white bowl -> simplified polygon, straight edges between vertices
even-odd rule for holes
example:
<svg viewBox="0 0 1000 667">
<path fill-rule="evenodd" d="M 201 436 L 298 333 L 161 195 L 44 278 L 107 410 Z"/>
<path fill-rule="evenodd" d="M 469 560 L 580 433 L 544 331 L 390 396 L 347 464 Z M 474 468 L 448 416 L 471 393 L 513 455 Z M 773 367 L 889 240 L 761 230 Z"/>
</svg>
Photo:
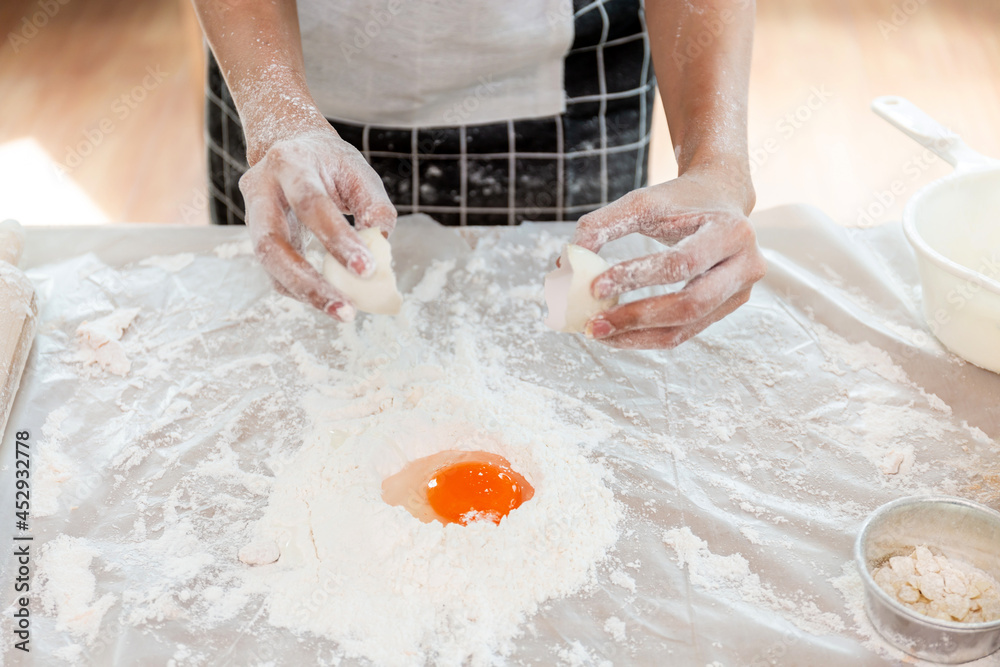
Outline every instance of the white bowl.
<svg viewBox="0 0 1000 667">
<path fill-rule="evenodd" d="M 957 168 L 955 172 L 924 187 L 910 199 L 903 212 L 903 228 L 907 239 L 915 250 L 922 287 L 924 316 L 932 332 L 951 351 L 980 367 L 1000 374 L 1000 162 L 971 151 L 958 137 L 932 120 L 903 98 L 889 96 L 877 98 L 872 104 L 875 111 Z"/>
</svg>

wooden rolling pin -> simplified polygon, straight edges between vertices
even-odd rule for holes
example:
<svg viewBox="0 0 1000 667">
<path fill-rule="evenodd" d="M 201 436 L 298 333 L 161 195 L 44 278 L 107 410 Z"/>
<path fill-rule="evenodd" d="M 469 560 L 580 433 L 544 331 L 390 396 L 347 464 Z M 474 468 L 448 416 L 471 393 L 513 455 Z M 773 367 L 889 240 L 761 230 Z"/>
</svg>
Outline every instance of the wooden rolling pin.
<svg viewBox="0 0 1000 667">
<path fill-rule="evenodd" d="M 35 291 L 28 277 L 17 268 L 23 248 L 24 236 L 22 228 L 15 220 L 0 221 L 0 437 L 5 433 L 7 422 L 34 337 L 37 320 L 37 303 Z"/>
</svg>

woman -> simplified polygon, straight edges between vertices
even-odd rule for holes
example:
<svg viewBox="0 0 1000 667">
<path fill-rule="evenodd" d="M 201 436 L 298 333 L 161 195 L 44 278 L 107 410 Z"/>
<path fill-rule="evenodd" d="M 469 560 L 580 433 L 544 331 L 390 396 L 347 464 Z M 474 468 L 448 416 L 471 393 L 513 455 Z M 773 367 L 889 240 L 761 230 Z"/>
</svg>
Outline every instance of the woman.
<svg viewBox="0 0 1000 667">
<path fill-rule="evenodd" d="M 602 313 L 588 322 L 587 335 L 617 347 L 674 347 L 743 304 L 765 269 L 748 216 L 754 203 L 746 146 L 746 104 L 754 9 L 752 0 L 647 0 L 573 0 L 510 0 L 504 3 L 450 0 L 271 0 L 194 0 L 215 58 L 209 73 L 209 137 L 214 219 L 219 223 L 247 222 L 259 258 L 279 289 L 342 320 L 352 320 L 356 310 L 301 255 L 302 225 L 311 230 L 332 255 L 361 277 L 374 270 L 373 260 L 343 214 L 352 214 L 356 228 L 376 227 L 389 235 L 397 213 L 426 212 L 445 224 L 513 224 L 522 220 L 578 220 L 574 242 L 595 251 L 614 239 L 636 231 L 668 244 L 663 252 L 618 264 L 594 280 L 593 293 L 602 299 L 645 286 L 687 281 L 680 292 L 631 302 Z M 679 168 L 678 179 L 644 188 L 654 81 L 650 65 L 655 65 Z"/>
</svg>

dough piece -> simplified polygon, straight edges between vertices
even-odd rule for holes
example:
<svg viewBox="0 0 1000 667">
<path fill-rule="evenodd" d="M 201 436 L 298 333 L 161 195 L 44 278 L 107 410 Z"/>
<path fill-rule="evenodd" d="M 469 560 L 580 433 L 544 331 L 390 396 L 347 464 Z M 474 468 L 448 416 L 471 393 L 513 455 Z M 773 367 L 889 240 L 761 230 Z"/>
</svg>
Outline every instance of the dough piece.
<svg viewBox="0 0 1000 667">
<path fill-rule="evenodd" d="M 906 458 L 905 454 L 896 450 L 892 450 L 885 455 L 880 465 L 881 472 L 886 475 L 894 475 L 899 473 Z"/>
<path fill-rule="evenodd" d="M 917 546 L 909 556 L 894 556 L 872 573 L 874 582 L 905 606 L 929 617 L 956 622 L 986 622 L 1000 619 L 1000 584 L 985 572 L 966 563 L 935 554 L 925 546 Z"/>
<path fill-rule="evenodd" d="M 609 268 L 610 264 L 598 255 L 580 246 L 568 244 L 561 255 L 560 267 L 546 275 L 544 286 L 544 294 L 549 313 L 544 324 L 557 331 L 572 333 L 583 333 L 587 321 L 596 314 L 615 306 L 618 302 L 617 297 L 603 300 L 594 299 L 591 292 L 591 284 L 595 278 Z"/>
<path fill-rule="evenodd" d="M 258 566 L 270 564 L 276 562 L 280 556 L 280 551 L 278 546 L 273 540 L 260 538 L 253 541 L 245 545 L 239 550 L 238 555 L 239 560 L 244 563 L 251 566 Z"/>
<path fill-rule="evenodd" d="M 359 236 L 375 257 L 376 268 L 374 274 L 368 278 L 361 278 L 351 272 L 330 255 L 325 256 L 322 275 L 339 291 L 351 301 L 357 310 L 377 314 L 398 314 L 402 303 L 402 298 L 396 286 L 396 279 L 392 267 L 391 246 L 378 229 L 368 228 L 358 232 Z"/>
<path fill-rule="evenodd" d="M 139 312 L 139 308 L 115 309 L 112 313 L 96 320 L 81 322 L 76 331 L 80 346 L 76 359 L 87 365 L 96 363 L 106 370 L 116 375 L 125 376 L 130 371 L 131 363 L 124 346 L 120 341 L 124 333 L 128 329 Z"/>
</svg>

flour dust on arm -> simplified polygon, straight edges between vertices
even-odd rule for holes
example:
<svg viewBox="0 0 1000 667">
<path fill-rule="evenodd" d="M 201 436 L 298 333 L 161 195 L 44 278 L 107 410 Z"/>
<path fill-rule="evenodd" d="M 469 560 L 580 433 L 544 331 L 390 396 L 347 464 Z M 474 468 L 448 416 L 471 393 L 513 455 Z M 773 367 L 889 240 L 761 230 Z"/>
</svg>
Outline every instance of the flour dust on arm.
<svg viewBox="0 0 1000 667">
<path fill-rule="evenodd" d="M 681 344 L 748 301 L 752 286 L 765 274 L 765 264 L 748 217 L 756 201 L 750 176 L 747 143 L 747 96 L 753 32 L 753 2 L 728 5 L 707 0 L 689 0 L 685 2 L 649 2 L 646 11 L 652 54 L 672 138 L 677 151 L 679 176 L 674 180 L 633 191 L 610 205 L 581 217 L 574 242 L 597 253 L 606 242 L 637 232 L 672 246 L 659 253 L 614 266 L 593 282 L 593 296 L 598 299 L 610 298 L 638 288 L 686 282 L 677 292 L 632 301 L 594 316 L 586 325 L 587 334 L 611 346 L 630 348 L 671 348 Z M 715 21 L 728 27 L 707 45 L 701 45 L 701 38 Z M 699 46 L 698 58 L 688 55 L 693 44 Z"/>
<path fill-rule="evenodd" d="M 348 298 L 336 289 L 301 255 L 306 230 L 312 231 L 329 254 L 355 274 L 365 278 L 375 271 L 375 259 L 342 214 L 354 214 L 357 229 L 374 227 L 388 235 L 395 226 L 396 213 L 379 178 L 356 149 L 340 138 L 316 106 L 306 82 L 296 3 L 250 0 L 235 7 L 206 0 L 194 1 L 204 31 L 223 72 L 240 115 L 246 137 L 249 169 L 239 181 L 246 203 L 246 221 L 258 258 L 280 292 L 309 304 L 339 320 L 352 321 L 357 311 Z"/>
</svg>

